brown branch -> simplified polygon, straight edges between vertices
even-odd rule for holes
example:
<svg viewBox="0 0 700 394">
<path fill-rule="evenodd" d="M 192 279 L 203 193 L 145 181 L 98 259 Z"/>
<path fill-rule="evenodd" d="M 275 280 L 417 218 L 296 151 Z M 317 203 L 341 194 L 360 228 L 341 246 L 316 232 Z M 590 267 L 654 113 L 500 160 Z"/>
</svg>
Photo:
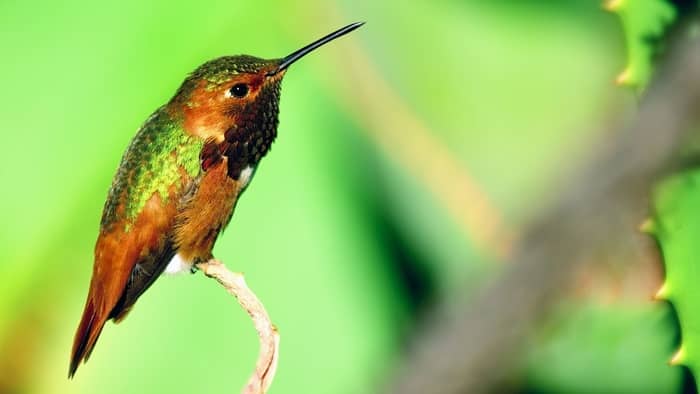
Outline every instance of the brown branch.
<svg viewBox="0 0 700 394">
<path fill-rule="evenodd" d="M 243 275 L 229 271 L 222 263 L 216 260 L 211 260 L 205 263 L 196 264 L 198 268 L 207 276 L 216 280 L 231 294 L 235 296 L 239 303 L 251 317 L 259 337 L 260 345 L 260 350 L 255 370 L 242 392 L 246 394 L 262 394 L 267 391 L 275 376 L 279 352 L 279 334 L 263 305 L 246 283 Z"/>
<path fill-rule="evenodd" d="M 619 131 L 600 134 L 608 136 L 592 154 L 591 159 L 562 186 L 557 201 L 526 230 L 504 271 L 467 304 L 454 308 L 442 307 L 442 316 L 433 320 L 416 339 L 415 345 L 392 388 L 395 393 L 480 393 L 502 389 L 526 337 L 557 301 L 557 295 L 568 286 L 574 274 L 587 264 L 596 261 L 595 253 L 610 247 L 629 248 L 639 244 L 639 239 L 634 239 L 636 228 L 648 210 L 648 196 L 654 182 L 670 165 L 673 157 L 696 121 L 700 106 L 700 41 L 680 44 L 671 54 L 642 103 L 636 120 Z"/>
</svg>

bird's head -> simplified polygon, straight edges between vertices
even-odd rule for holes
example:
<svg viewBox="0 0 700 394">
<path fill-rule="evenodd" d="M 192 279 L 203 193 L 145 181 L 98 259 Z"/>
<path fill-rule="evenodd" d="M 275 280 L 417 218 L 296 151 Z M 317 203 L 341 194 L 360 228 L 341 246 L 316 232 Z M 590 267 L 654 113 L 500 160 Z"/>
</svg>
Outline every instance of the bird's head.
<svg viewBox="0 0 700 394">
<path fill-rule="evenodd" d="M 265 138 L 276 134 L 281 81 L 289 66 L 315 49 L 361 26 L 364 23 L 354 23 L 336 31 L 280 59 L 263 59 L 247 55 L 229 56 L 221 57 L 204 63 L 190 74 L 171 101 L 169 105 L 182 114 L 185 129 L 190 133 L 206 139 L 214 139 L 220 142 L 244 133 L 254 133 Z"/>
</svg>

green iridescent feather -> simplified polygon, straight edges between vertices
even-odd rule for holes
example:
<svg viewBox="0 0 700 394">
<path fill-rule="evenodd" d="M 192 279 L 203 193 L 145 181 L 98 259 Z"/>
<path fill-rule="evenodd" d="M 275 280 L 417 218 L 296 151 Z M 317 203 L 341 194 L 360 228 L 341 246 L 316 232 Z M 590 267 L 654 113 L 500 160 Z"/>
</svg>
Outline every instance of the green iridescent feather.
<svg viewBox="0 0 700 394">
<path fill-rule="evenodd" d="M 228 81 L 232 75 L 243 73 L 255 73 L 263 67 L 279 64 L 280 59 L 274 59 L 268 60 L 246 55 L 238 55 L 234 56 L 225 56 L 211 60 L 203 64 L 193 71 L 183 83 L 175 96 L 176 99 L 187 99 L 190 93 L 200 81 L 204 80 L 208 82 L 207 89 L 212 89 L 219 85 Z"/>
<path fill-rule="evenodd" d="M 174 185 L 182 188 L 181 168 L 192 178 L 196 177 L 200 170 L 200 162 L 199 157 L 203 144 L 201 139 L 186 134 L 182 127 L 182 120 L 173 117 L 162 106 L 142 126 L 126 150 L 112 184 L 102 218 L 102 225 L 105 229 L 121 219 L 126 219 L 127 230 L 144 207 L 147 201 L 155 192 L 166 203 L 169 197 L 169 188 Z M 123 211 L 117 208 L 123 204 Z"/>
</svg>

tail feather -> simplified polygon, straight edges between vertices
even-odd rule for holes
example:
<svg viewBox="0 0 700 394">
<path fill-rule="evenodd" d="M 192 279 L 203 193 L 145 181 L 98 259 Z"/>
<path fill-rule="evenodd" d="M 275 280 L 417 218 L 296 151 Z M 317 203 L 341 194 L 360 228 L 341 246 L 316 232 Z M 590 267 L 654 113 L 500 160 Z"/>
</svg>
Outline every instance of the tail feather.
<svg viewBox="0 0 700 394">
<path fill-rule="evenodd" d="M 81 361 L 86 361 L 89 357 L 99 337 L 106 320 L 106 316 L 100 316 L 94 308 L 93 301 L 90 297 L 87 302 L 78 328 L 74 340 L 69 371 L 69 378 L 73 377 Z"/>
</svg>

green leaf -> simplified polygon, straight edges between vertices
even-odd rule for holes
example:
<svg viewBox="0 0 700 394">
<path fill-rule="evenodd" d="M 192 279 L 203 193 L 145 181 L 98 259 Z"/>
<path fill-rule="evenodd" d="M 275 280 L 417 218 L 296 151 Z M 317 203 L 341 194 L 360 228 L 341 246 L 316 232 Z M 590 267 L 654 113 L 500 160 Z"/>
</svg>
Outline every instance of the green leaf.
<svg viewBox="0 0 700 394">
<path fill-rule="evenodd" d="M 680 348 L 670 362 L 675 365 L 681 364 L 688 366 L 695 376 L 700 372 L 700 303 L 700 289 L 697 285 L 700 281 L 700 244 L 698 240 L 700 231 L 700 170 L 674 175 L 663 181 L 656 189 L 654 199 L 655 216 L 644 225 L 643 229 L 657 239 L 661 248 L 666 269 L 666 280 L 657 294 L 657 298 L 669 300 L 676 309 L 681 330 L 682 339 Z"/>
<path fill-rule="evenodd" d="M 618 302 L 601 304 L 595 301 L 582 302 L 577 301 L 573 304 L 565 303 L 549 324 L 541 331 L 527 359 L 527 378 L 530 387 L 536 388 L 538 392 L 589 393 L 594 392 L 625 393 L 680 393 L 682 381 L 681 370 L 670 368 L 660 361 L 671 349 L 676 338 L 673 327 L 674 321 L 671 311 L 661 305 L 647 302 Z"/>
<path fill-rule="evenodd" d="M 653 72 L 655 55 L 658 51 L 658 45 L 668 26 L 674 22 L 678 13 L 671 3 L 665 0 L 611 0 L 605 3 L 605 8 L 619 16 L 624 32 L 626 42 L 628 58 L 626 68 L 617 78 L 616 82 L 622 85 L 629 86 L 638 91 L 642 91 L 652 76 Z"/>
</svg>

